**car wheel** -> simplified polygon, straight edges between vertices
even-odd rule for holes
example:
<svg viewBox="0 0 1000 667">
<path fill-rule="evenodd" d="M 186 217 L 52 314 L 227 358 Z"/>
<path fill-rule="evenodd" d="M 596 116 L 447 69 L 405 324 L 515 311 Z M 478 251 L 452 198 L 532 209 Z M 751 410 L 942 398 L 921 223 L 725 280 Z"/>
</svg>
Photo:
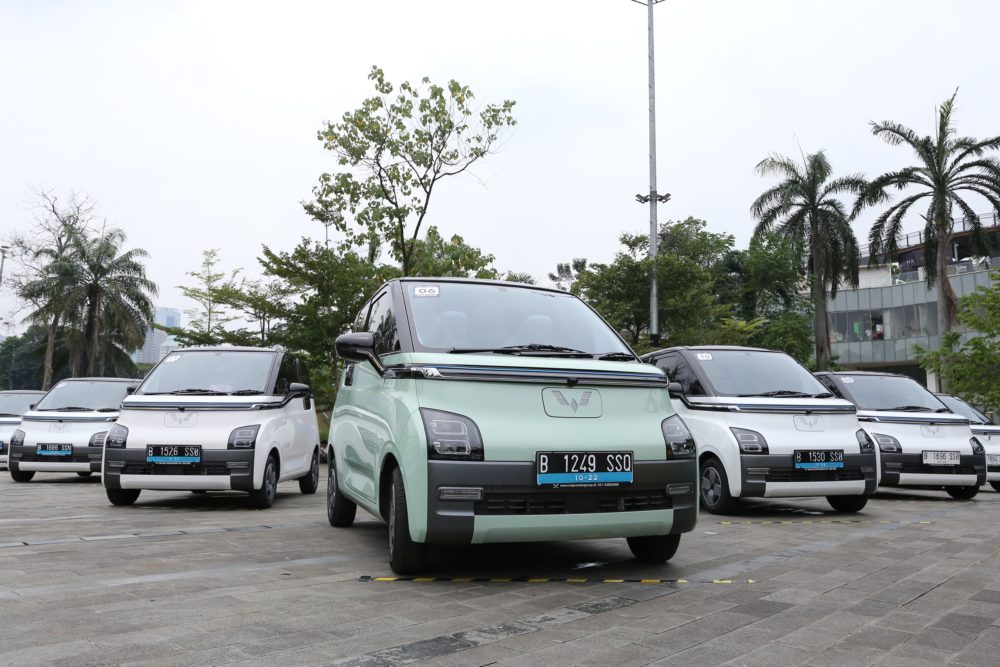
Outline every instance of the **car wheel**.
<svg viewBox="0 0 1000 667">
<path fill-rule="evenodd" d="M 275 457 L 271 454 L 267 459 L 265 466 L 261 489 L 250 491 L 250 501 L 252 506 L 259 509 L 266 509 L 272 506 L 276 495 L 276 489 L 278 481 L 277 464 Z"/>
<path fill-rule="evenodd" d="M 319 455 L 318 450 L 314 450 L 310 467 L 309 472 L 298 480 L 301 493 L 306 494 L 313 494 L 317 491 L 319 484 Z"/>
<path fill-rule="evenodd" d="M 80 471 L 76 473 L 79 477 L 86 478 L 91 476 L 92 475 L 92 471 Z"/>
<path fill-rule="evenodd" d="M 868 501 L 868 497 L 864 495 L 846 495 L 844 496 L 827 496 L 827 500 L 831 507 L 838 512 L 849 513 L 856 513 L 865 507 Z"/>
<path fill-rule="evenodd" d="M 425 544 L 413 542 L 410 535 L 405 491 L 402 473 L 399 468 L 394 468 L 390 493 L 389 520 L 389 544 L 390 566 L 395 573 L 403 575 L 410 574 L 421 571 L 426 565 L 427 548 Z"/>
<path fill-rule="evenodd" d="M 31 481 L 35 474 L 35 471 L 23 471 L 11 469 L 10 472 L 11 478 L 16 482 L 27 482 Z"/>
<path fill-rule="evenodd" d="M 730 495 L 728 479 L 723 465 L 719 459 L 713 457 L 706 461 L 701 470 L 701 504 L 706 510 L 714 514 L 725 514 L 730 513 L 737 507 L 737 500 Z"/>
<path fill-rule="evenodd" d="M 946 487 L 946 492 L 953 498 L 963 500 L 968 500 L 973 498 L 978 494 L 979 488 L 978 486 L 974 486 L 970 487 Z"/>
<path fill-rule="evenodd" d="M 650 563 L 662 563 L 671 559 L 677 551 L 680 541 L 681 535 L 666 535 L 662 536 L 651 536 L 631 537 L 627 538 L 628 546 L 637 560 Z"/>
<path fill-rule="evenodd" d="M 336 527 L 348 527 L 352 525 L 355 519 L 357 509 L 357 505 L 340 492 L 335 465 L 335 461 L 332 457 L 328 457 L 327 515 L 330 525 Z"/>
<path fill-rule="evenodd" d="M 1000 493 L 1000 482 L 990 482 L 990 486 L 997 492 Z"/>
<path fill-rule="evenodd" d="M 135 503 L 140 494 L 141 490 L 137 489 L 106 489 L 106 493 L 109 500 L 113 505 L 120 506 L 128 506 Z"/>
</svg>

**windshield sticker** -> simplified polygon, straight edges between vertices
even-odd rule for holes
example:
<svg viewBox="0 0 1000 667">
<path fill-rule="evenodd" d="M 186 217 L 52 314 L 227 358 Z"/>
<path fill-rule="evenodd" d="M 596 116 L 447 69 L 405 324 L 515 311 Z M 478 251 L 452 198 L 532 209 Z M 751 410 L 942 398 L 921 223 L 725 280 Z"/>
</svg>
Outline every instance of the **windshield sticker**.
<svg viewBox="0 0 1000 667">
<path fill-rule="evenodd" d="M 418 285 L 413 287 L 413 297 L 439 297 L 439 286 L 433 285 Z"/>
<path fill-rule="evenodd" d="M 178 361 L 180 357 L 180 355 L 175 354 L 169 356 L 164 359 L 164 363 L 172 363 Z"/>
<path fill-rule="evenodd" d="M 702 352 L 701 353 L 697 353 L 697 359 L 701 360 L 702 361 L 709 361 L 713 359 L 712 355 L 710 353 Z"/>
<path fill-rule="evenodd" d="M 842 377 L 842 382 L 846 384 L 851 384 L 855 382 L 854 378 L 850 377 Z"/>
</svg>

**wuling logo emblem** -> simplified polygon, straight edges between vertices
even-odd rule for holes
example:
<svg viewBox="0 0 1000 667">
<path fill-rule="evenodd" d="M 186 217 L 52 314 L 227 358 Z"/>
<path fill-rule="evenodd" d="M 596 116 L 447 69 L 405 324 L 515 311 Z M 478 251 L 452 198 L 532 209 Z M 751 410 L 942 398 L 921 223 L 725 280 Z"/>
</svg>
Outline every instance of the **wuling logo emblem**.
<svg viewBox="0 0 1000 667">
<path fill-rule="evenodd" d="M 186 412 L 169 412 L 165 414 L 164 424 L 168 427 L 178 427 L 182 428 L 187 427 L 194 427 L 197 422 L 197 414 Z"/>
<path fill-rule="evenodd" d="M 546 413 L 549 417 L 574 418 L 596 418 L 602 416 L 603 408 L 601 397 L 599 391 L 595 390 L 545 388 L 542 392 L 543 406 Z"/>
<path fill-rule="evenodd" d="M 593 393 L 592 391 L 584 391 L 579 402 L 579 404 L 575 398 L 568 400 L 566 398 L 561 391 L 555 390 L 552 393 L 560 405 L 570 407 L 575 414 L 578 411 L 579 407 L 588 405 Z"/>
</svg>

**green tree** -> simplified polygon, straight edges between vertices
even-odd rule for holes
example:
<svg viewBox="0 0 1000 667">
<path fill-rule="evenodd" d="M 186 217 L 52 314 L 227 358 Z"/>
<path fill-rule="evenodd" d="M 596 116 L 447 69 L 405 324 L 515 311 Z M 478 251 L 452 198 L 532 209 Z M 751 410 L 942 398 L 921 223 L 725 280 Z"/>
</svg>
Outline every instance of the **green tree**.
<svg viewBox="0 0 1000 667">
<path fill-rule="evenodd" d="M 228 275 L 217 268 L 219 261 L 219 249 L 209 249 L 202 252 L 202 262 L 200 270 L 186 273 L 197 281 L 196 286 L 177 286 L 186 297 L 194 301 L 198 307 L 184 311 L 190 321 L 186 336 L 183 330 L 176 332 L 190 343 L 199 344 L 211 344 L 222 342 L 226 336 L 226 326 L 236 318 L 227 312 L 226 305 L 223 300 L 224 290 L 234 288 L 239 269 L 233 271 Z M 160 328 L 173 334 L 173 330 L 162 327 Z"/>
<path fill-rule="evenodd" d="M 531 274 L 524 272 L 509 271 L 502 275 L 503 280 L 511 282 L 515 282 L 532 285 L 537 284 L 535 279 Z"/>
<path fill-rule="evenodd" d="M 497 270 L 492 267 L 495 257 L 491 254 L 484 254 L 480 249 L 467 245 L 461 236 L 453 235 L 448 242 L 440 234 L 436 226 L 431 226 L 427 229 L 426 239 L 415 241 L 411 258 L 411 275 L 427 277 L 471 277 L 489 279 L 495 279 L 499 277 Z"/>
<path fill-rule="evenodd" d="M 388 81 L 380 68 L 373 67 L 369 75 L 377 94 L 364 100 L 358 109 L 345 113 L 339 122 L 330 122 L 317 134 L 326 149 L 333 152 L 342 171 L 322 174 L 313 192 L 314 200 L 304 205 L 307 212 L 318 221 L 345 234 L 351 244 L 372 246 L 382 242 L 388 243 L 392 256 L 400 262 L 403 275 L 411 275 L 417 243 L 432 197 L 441 181 L 461 174 L 497 149 L 503 130 L 516 124 L 512 112 L 515 103 L 509 100 L 475 109 L 473 90 L 451 79 L 445 87 L 433 84 L 425 77 L 418 86 L 405 81 L 397 87 Z M 353 225 L 346 221 L 353 216 Z"/>
<path fill-rule="evenodd" d="M 922 366 L 935 373 L 947 388 L 972 403 L 994 411 L 1000 410 L 1000 383 L 996 382 L 1000 374 L 1000 270 L 994 270 L 991 275 L 992 282 L 989 287 L 980 287 L 960 300 L 960 319 L 965 326 L 976 333 L 972 335 L 963 335 L 955 329 L 943 335 L 940 348 L 934 352 L 917 347 L 917 357 Z"/>
<path fill-rule="evenodd" d="M 972 229 L 974 244 L 982 254 L 986 254 L 988 245 L 980 219 L 966 198 L 972 194 L 985 198 L 995 211 L 1000 212 L 1000 160 L 987 154 L 1000 148 L 1000 135 L 984 139 L 957 136 L 952 119 L 957 92 L 939 106 L 935 135 L 921 137 L 910 128 L 892 121 L 872 122 L 872 133 L 892 146 L 907 145 L 915 154 L 918 164 L 884 174 L 873 180 L 855 206 L 855 213 L 866 207 L 888 203 L 891 199 L 890 190 L 916 190 L 889 206 L 878 216 L 869 233 L 872 260 L 890 262 L 895 257 L 904 219 L 911 208 L 919 202 L 926 203 L 924 211 L 924 264 L 928 287 L 938 283 L 943 307 L 938 307 L 938 330 L 943 335 L 952 329 L 958 318 L 958 299 L 947 277 L 949 250 L 957 214 Z"/>
<path fill-rule="evenodd" d="M 274 342 L 272 330 L 287 314 L 289 307 L 288 300 L 295 291 L 283 281 L 274 280 L 270 281 L 242 279 L 240 283 L 230 282 L 215 290 L 214 296 L 217 303 L 228 307 L 241 314 L 245 320 L 255 326 L 255 331 L 230 332 L 231 335 L 243 335 L 253 344 L 267 346 Z"/>
<path fill-rule="evenodd" d="M 585 258 L 575 258 L 567 263 L 558 263 L 555 272 L 548 275 L 549 280 L 555 283 L 556 287 L 563 291 L 574 292 L 574 287 L 578 279 L 587 271 L 589 261 Z"/>
<path fill-rule="evenodd" d="M 828 294 L 834 297 L 842 281 L 856 288 L 858 281 L 859 250 L 846 207 L 837 196 L 843 194 L 861 194 L 867 185 L 861 174 L 832 179 L 832 168 L 823 151 L 805 156 L 802 166 L 785 156 L 773 155 L 759 162 L 755 169 L 761 176 L 776 175 L 782 180 L 760 195 L 751 207 L 751 212 L 758 221 L 753 236 L 759 236 L 774 230 L 788 237 L 808 251 L 807 272 L 810 282 L 814 313 L 813 330 L 817 370 L 827 370 L 830 362 L 830 346 L 827 311 Z"/>
</svg>

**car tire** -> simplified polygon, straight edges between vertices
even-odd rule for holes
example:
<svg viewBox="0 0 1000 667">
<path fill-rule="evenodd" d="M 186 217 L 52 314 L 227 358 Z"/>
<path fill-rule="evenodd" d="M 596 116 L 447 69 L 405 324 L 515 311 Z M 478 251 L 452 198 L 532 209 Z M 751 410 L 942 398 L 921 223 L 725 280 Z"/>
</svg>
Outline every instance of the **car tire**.
<svg viewBox="0 0 1000 667">
<path fill-rule="evenodd" d="M 134 504 L 140 495 L 141 490 L 137 489 L 106 489 L 106 493 L 109 500 L 113 505 L 120 506 L 128 506 Z"/>
<path fill-rule="evenodd" d="M 995 482 L 990 482 L 990 486 L 997 492 L 1000 493 L 1000 482 L 993 481 Z"/>
<path fill-rule="evenodd" d="M 316 493 L 319 485 L 319 453 L 317 448 L 313 453 L 309 472 L 298 480 L 301 493 L 308 495 Z"/>
<path fill-rule="evenodd" d="M 92 475 L 92 471 L 78 471 L 76 474 L 80 477 L 84 478 L 88 478 Z"/>
<path fill-rule="evenodd" d="M 328 457 L 327 515 L 330 525 L 336 527 L 350 527 L 356 519 L 357 505 L 340 492 L 338 478 L 333 457 Z"/>
<path fill-rule="evenodd" d="M 11 469 L 10 472 L 11 478 L 16 482 L 28 482 L 32 480 L 35 474 L 35 471 L 24 471 Z"/>
<path fill-rule="evenodd" d="M 269 455 L 265 464 L 261 488 L 250 491 L 250 504 L 257 509 L 266 509 L 272 507 L 276 494 L 276 489 L 278 481 L 277 462 L 273 455 Z"/>
<path fill-rule="evenodd" d="M 973 498 L 978 494 L 979 488 L 978 486 L 973 486 L 971 487 L 946 487 L 945 489 L 948 494 L 953 498 L 961 500 L 969 500 Z"/>
<path fill-rule="evenodd" d="M 628 545 L 636 560 L 648 563 L 663 563 L 670 560 L 675 554 L 680 542 L 681 535 L 665 535 L 661 536 L 651 536 L 631 537 L 627 538 Z"/>
<path fill-rule="evenodd" d="M 830 505 L 835 511 L 845 513 L 854 513 L 858 512 L 865 507 L 868 501 L 868 496 L 862 495 L 842 495 L 838 496 L 827 496 L 827 500 Z"/>
<path fill-rule="evenodd" d="M 406 497 L 402 472 L 399 468 L 394 468 L 390 492 L 389 519 L 389 543 L 390 567 L 396 574 L 405 575 L 415 573 L 424 569 L 427 558 L 427 545 L 412 541 L 409 529 Z"/>
<path fill-rule="evenodd" d="M 707 459 L 701 468 L 700 491 L 702 507 L 712 514 L 728 514 L 734 511 L 738 504 L 737 500 L 730 495 L 728 479 L 723 465 L 718 458 L 712 457 Z"/>
</svg>

